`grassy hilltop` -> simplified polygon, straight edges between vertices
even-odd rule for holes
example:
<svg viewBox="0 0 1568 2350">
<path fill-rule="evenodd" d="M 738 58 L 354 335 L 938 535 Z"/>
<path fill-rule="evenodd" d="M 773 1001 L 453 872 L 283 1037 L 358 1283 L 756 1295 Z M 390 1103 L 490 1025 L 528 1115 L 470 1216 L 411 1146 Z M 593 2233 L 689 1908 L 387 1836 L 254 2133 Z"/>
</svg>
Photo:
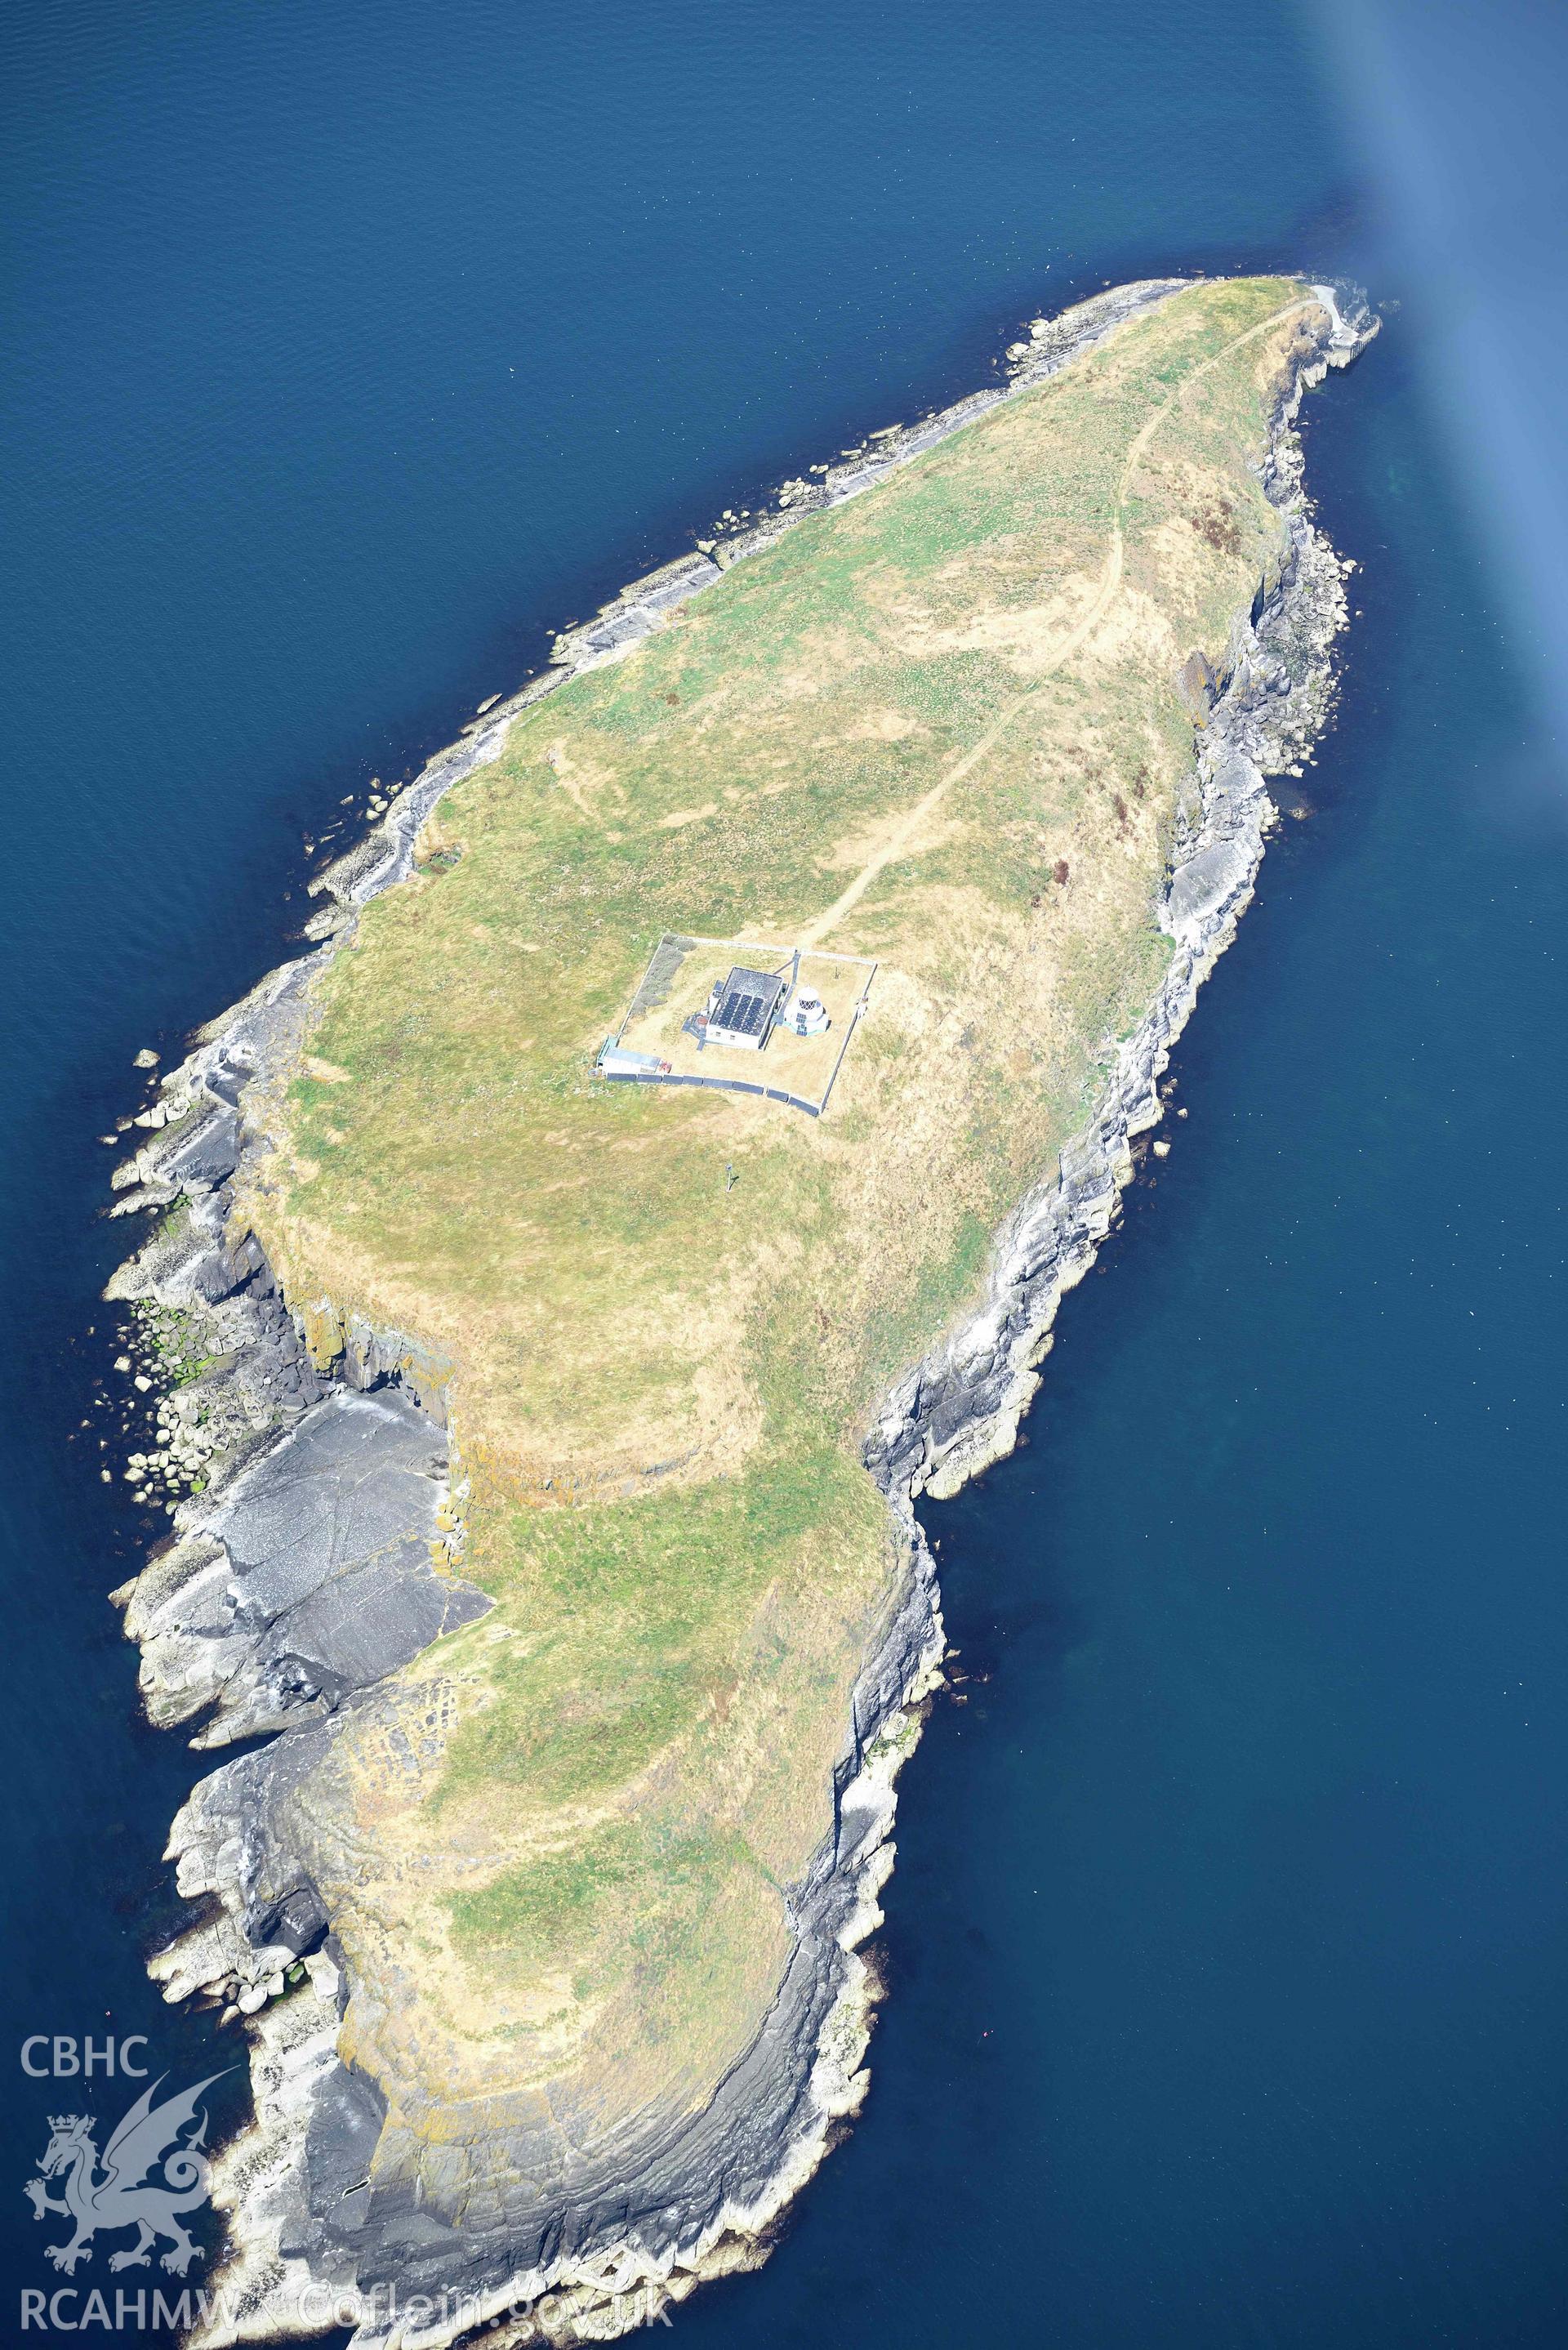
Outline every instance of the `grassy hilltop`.
<svg viewBox="0 0 1568 2350">
<path fill-rule="evenodd" d="M 497 1605 L 404 1675 L 398 1731 L 349 1726 L 298 1802 L 299 1824 L 358 1984 L 348 2044 L 392 2100 L 388 2139 L 440 2172 L 440 2146 L 497 2116 L 587 2103 L 606 2124 L 654 2100 L 697 2106 L 755 2033 L 790 1948 L 786 1893 L 830 1825 L 829 1773 L 846 1734 L 849 1686 L 898 1573 L 885 1507 L 859 1465 L 859 1438 L 877 1398 L 978 1292 L 992 1230 L 1085 1119 L 1116 1041 L 1139 1020 L 1170 954 L 1152 909 L 1192 769 L 1192 724 L 1176 680 L 1193 648 L 1217 659 L 1282 541 L 1255 474 L 1286 349 L 1314 307 L 1303 286 L 1264 279 L 1193 287 L 846 504 L 812 515 L 687 606 L 623 660 L 579 676 L 524 714 L 501 760 L 453 790 L 426 834 L 422 871 L 371 905 L 319 991 L 319 1021 L 246 1207 L 326 1358 L 348 1312 L 409 1331 L 450 1364 L 452 1431 L 468 1481 L 465 1571 Z M 590 1067 L 664 931 L 821 945 L 877 959 L 867 1006 L 823 1118 L 741 1096 L 603 1084 Z"/>
</svg>

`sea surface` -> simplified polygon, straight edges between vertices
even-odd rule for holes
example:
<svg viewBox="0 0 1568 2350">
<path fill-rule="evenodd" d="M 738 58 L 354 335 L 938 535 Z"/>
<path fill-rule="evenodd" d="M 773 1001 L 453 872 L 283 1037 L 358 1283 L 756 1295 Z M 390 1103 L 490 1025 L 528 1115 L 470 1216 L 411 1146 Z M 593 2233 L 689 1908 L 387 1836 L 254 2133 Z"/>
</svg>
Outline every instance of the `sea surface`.
<svg viewBox="0 0 1568 2350">
<path fill-rule="evenodd" d="M 1568 1656 L 1563 1343 L 1568 830 L 1531 639 L 1445 383 L 1455 318 L 1378 172 L 1327 22 L 1285 5 L 889 6 L 368 0 L 14 0 L 0 25 L 0 471 L 6 664 L 0 1298 L 5 2088 L 0 2124 L 0 2340 L 20 2339 L 18 2292 L 57 2284 L 22 2191 L 58 2110 L 119 2116 L 130 2084 L 24 2073 L 24 2039 L 140 2034 L 172 2086 L 239 2063 L 238 2042 L 156 2000 L 142 1959 L 176 1912 L 161 1843 L 199 1761 L 143 1724 L 109 1594 L 139 1563 L 148 1526 L 116 1473 L 130 1405 L 101 1284 L 134 1233 L 104 1219 L 112 1122 L 141 1103 L 138 1047 L 168 1055 L 287 951 L 324 838 L 540 660 L 548 633 L 786 473 L 987 380 L 1021 320 L 1129 276 L 1283 265 L 1360 277 L 1386 309 L 1378 344 L 1307 405 L 1310 477 L 1336 542 L 1358 561 L 1341 715 L 1288 806 L 1241 937 L 1206 991 L 1179 1056 L 1168 1136 L 1095 1276 L 1068 1300 L 1024 1449 L 929 1520 L 962 1674 L 907 1773 L 880 1960 L 889 1985 L 865 2116 L 806 2193 L 764 2272 L 713 2289 L 674 2319 L 694 2343 L 927 2350 L 1032 2342 L 1073 2350 L 1520 2350 L 1566 2339 Z M 244 2108 L 240 2073 L 214 2093 L 221 2123 Z M 1428 71 L 1450 9 L 1422 20 Z"/>
</svg>

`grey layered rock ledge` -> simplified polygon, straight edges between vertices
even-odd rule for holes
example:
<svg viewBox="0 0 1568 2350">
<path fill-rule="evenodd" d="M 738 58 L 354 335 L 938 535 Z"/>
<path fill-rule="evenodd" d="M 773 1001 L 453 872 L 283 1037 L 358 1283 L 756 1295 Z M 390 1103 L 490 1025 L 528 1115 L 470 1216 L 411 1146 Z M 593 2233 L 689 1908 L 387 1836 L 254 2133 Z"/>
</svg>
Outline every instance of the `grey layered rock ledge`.
<svg viewBox="0 0 1568 2350">
<path fill-rule="evenodd" d="M 385 1678 L 488 1603 L 463 1579 L 447 1522 L 442 1374 L 407 1335 L 350 1324 L 332 1379 L 318 1377 L 254 1241 L 229 1239 L 230 1180 L 259 1141 L 245 1125 L 246 1087 L 276 1079 L 300 1049 L 310 984 L 369 899 L 409 872 L 419 827 L 452 785 L 499 754 L 514 717 L 570 673 L 619 656 L 727 567 L 770 544 L 803 513 L 854 494 L 1023 385 L 1040 380 L 1185 280 L 1119 288 L 1032 330 L 1010 380 L 912 428 L 891 431 L 726 542 L 638 581 L 556 646 L 556 663 L 432 762 L 362 844 L 325 875 L 316 950 L 269 976 L 162 1084 L 164 1124 L 118 1176 L 119 1208 L 179 1205 L 110 1290 L 176 1306 L 198 1320 L 221 1364 L 203 1382 L 222 1437 L 209 1492 L 181 1506 L 175 1540 L 122 1595 L 152 1718 L 169 1724 L 202 1718 L 202 1745 L 266 1731 L 273 1741 L 201 1782 L 171 1832 L 181 1889 L 205 1906 L 201 1920 L 153 1964 L 171 1998 L 202 1991 L 248 2014 L 257 2119 L 219 2162 L 215 2199 L 230 2214 L 239 2322 L 210 2341 L 291 2331 L 290 2304 L 311 2280 L 359 2296 L 360 2343 L 386 2337 L 388 2293 L 459 2296 L 457 2314 L 420 2334 L 435 2345 L 525 2303 L 490 2340 L 600 2339 L 637 2324 L 725 2267 L 742 2264 L 859 2099 L 872 1983 L 855 1947 L 879 1919 L 875 1897 L 889 1865 L 894 1781 L 943 1649 L 936 1583 L 912 1497 L 949 1492 L 1010 1447 L 1039 1376 L 1059 1298 L 1090 1266 L 1134 1169 L 1136 1140 L 1159 1118 L 1158 1082 L 1201 983 L 1249 903 L 1271 810 L 1262 778 L 1300 760 L 1329 707 L 1332 644 L 1345 618 L 1340 566 L 1309 520 L 1292 426 L 1303 386 L 1355 356 L 1375 323 L 1339 312 L 1297 369 L 1275 420 L 1267 489 L 1287 520 L 1286 562 L 1235 633 L 1222 670 L 1185 680 L 1198 719 L 1198 818 L 1178 845 L 1159 913 L 1176 949 L 1157 997 L 1135 1035 L 1115 1052 L 1097 1113 L 999 1234 L 985 1304 L 887 1398 L 865 1451 L 898 1524 L 907 1573 L 856 1685 L 829 1835 L 793 1896 L 795 1950 L 753 2044 L 696 2119 L 649 2115 L 637 2137 L 597 2147 L 586 2120 L 457 2150 L 441 2210 L 365 2183 L 385 2120 L 376 2088 L 337 2060 L 337 2032 L 350 1984 L 309 1870 L 277 1828 L 287 1791 L 317 1764 L 348 1718 L 376 1712 L 398 1734 Z M 507 2180 L 532 2180 L 526 2210 L 507 2193 Z"/>
</svg>

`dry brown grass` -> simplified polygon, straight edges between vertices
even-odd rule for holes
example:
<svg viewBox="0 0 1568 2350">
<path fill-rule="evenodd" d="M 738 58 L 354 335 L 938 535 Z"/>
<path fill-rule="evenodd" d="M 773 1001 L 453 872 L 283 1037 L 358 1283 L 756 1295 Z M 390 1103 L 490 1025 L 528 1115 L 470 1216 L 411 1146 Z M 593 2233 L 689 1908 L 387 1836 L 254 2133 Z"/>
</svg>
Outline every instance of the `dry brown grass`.
<svg viewBox="0 0 1568 2350">
<path fill-rule="evenodd" d="M 976 1291 L 993 1228 L 1084 1118 L 1113 1041 L 1140 1016 L 1168 959 L 1151 910 L 1192 753 L 1174 673 L 1194 646 L 1217 658 L 1280 540 L 1254 473 L 1282 355 L 1307 298 L 1276 280 L 1196 287 L 850 503 L 805 521 L 767 554 L 738 566 L 624 661 L 576 678 L 516 724 L 502 762 L 459 786 L 439 812 L 442 863 L 374 904 L 323 988 L 312 1054 L 280 1115 L 280 1151 L 250 1208 L 291 1293 L 410 1330 L 452 1364 L 453 1430 L 469 1478 L 469 1566 L 497 1604 L 395 1691 L 404 1738 L 345 1724 L 332 1766 L 300 1794 L 298 1824 L 355 1966 L 352 2044 L 422 2143 L 450 2133 L 452 2098 L 486 2100 L 497 2115 L 588 2088 L 607 2120 L 653 2097 L 699 2104 L 757 2026 L 787 1948 L 784 1897 L 825 1832 L 852 1678 L 896 1573 L 884 1510 L 858 1467 L 858 1436 L 874 1399 Z M 822 1120 L 743 1097 L 602 1085 L 590 1063 L 665 932 L 819 941 L 879 961 L 867 1012 Z"/>
</svg>

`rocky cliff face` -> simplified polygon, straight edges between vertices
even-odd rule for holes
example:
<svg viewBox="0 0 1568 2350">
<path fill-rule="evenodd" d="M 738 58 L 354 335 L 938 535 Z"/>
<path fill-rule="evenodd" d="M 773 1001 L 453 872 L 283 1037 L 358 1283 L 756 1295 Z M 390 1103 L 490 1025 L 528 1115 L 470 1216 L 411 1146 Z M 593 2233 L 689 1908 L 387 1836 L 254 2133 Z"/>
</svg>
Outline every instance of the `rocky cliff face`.
<svg viewBox="0 0 1568 2350">
<path fill-rule="evenodd" d="M 119 1208 L 171 1211 L 110 1292 L 195 1326 L 210 1366 L 182 1400 L 202 1429 L 199 1484 L 174 1510 L 175 1538 L 120 1595 L 155 1721 L 202 1723 L 197 1743 L 271 1738 L 202 1782 L 173 1825 L 171 1848 L 201 1919 L 153 1964 L 171 1999 L 200 1993 L 248 2020 L 257 2119 L 219 2162 L 216 2198 L 232 2217 L 234 2324 L 213 2339 L 319 2329 L 341 2303 L 367 2342 L 387 2337 L 421 2297 L 420 2340 L 447 2341 L 497 2319 L 502 2340 L 600 2338 L 628 2329 L 709 2275 L 759 2258 L 758 2241 L 860 2099 L 872 1981 L 856 1949 L 879 1919 L 875 1898 L 891 1863 L 892 1787 L 943 1649 L 935 1575 L 911 1503 L 921 1492 L 945 1495 L 1009 1448 L 1037 1382 L 1060 1295 L 1088 1270 L 1160 1107 L 1158 1084 L 1200 985 L 1249 903 L 1272 810 L 1262 778 L 1297 763 L 1329 706 L 1332 644 L 1345 618 L 1341 567 L 1309 518 L 1293 425 L 1303 388 L 1353 357 L 1374 328 L 1325 298 L 1324 330 L 1301 349 L 1276 417 L 1267 488 L 1287 522 L 1288 558 L 1236 629 L 1222 673 L 1183 674 L 1197 744 L 1197 817 L 1179 843 L 1159 912 L 1174 950 L 1157 998 L 1118 1055 L 1096 1115 L 999 1235 L 985 1304 L 888 1396 L 864 1454 L 897 1519 L 908 1572 L 859 1677 L 836 1782 L 835 1828 L 794 1896 L 794 1951 L 753 2044 L 696 2122 L 661 2124 L 592 2159 L 519 2129 L 506 2142 L 453 2152 L 457 2228 L 367 2181 L 385 2113 L 374 2085 L 338 2059 L 338 2022 L 354 1991 L 306 1858 L 278 1829 L 285 1804 L 348 1718 L 384 1711 L 389 1736 L 404 1734 L 385 1697 L 386 1677 L 489 1604 L 462 1576 L 443 1411 L 444 1369 L 405 1335 L 342 1322 L 327 1300 L 282 1299 L 260 1251 L 232 1213 L 234 1171 L 267 1149 L 259 1107 L 301 1052 L 312 980 L 367 899 L 409 872 L 418 831 L 445 789 L 498 753 L 513 716 L 576 668 L 619 655 L 723 567 L 768 544 L 801 512 L 856 493 L 1008 392 L 1000 387 L 914 428 L 882 435 L 815 482 L 788 484 L 777 511 L 631 588 L 557 646 L 556 666 L 431 764 L 367 840 L 330 873 L 313 950 L 271 976 L 165 1082 L 148 1141 L 119 1176 Z M 1175 286 L 1175 281 L 1120 289 L 1033 331 L 1012 353 L 1014 386 L 1038 380 Z M 507 2178 L 533 2182 L 527 2217 L 507 2200 Z"/>
<path fill-rule="evenodd" d="M 1289 547 L 1278 577 L 1261 587 L 1253 610 L 1238 623 L 1220 674 L 1195 654 L 1179 681 L 1194 719 L 1200 820 L 1178 845 L 1158 916 L 1176 950 L 1156 999 L 1134 1035 L 1123 1044 L 1096 1116 L 1063 1152 L 1056 1178 L 1028 1195 L 998 1237 L 987 1305 L 895 1388 L 866 1448 L 867 1465 L 887 1491 L 946 1496 L 1012 1446 L 1021 1418 L 1035 1390 L 1060 1297 L 1084 1277 L 1116 1217 L 1120 1195 L 1134 1173 L 1134 1146 L 1161 1118 L 1158 1085 L 1204 979 L 1232 939 L 1251 896 L 1273 810 L 1263 779 L 1296 765 L 1324 723 L 1333 692 L 1332 644 L 1346 622 L 1342 565 L 1309 516 L 1293 425 L 1303 390 L 1353 359 L 1376 329 L 1370 318 L 1344 319 L 1335 305 L 1332 328 L 1300 363 L 1275 417 L 1268 491 L 1286 517 Z"/>
</svg>

